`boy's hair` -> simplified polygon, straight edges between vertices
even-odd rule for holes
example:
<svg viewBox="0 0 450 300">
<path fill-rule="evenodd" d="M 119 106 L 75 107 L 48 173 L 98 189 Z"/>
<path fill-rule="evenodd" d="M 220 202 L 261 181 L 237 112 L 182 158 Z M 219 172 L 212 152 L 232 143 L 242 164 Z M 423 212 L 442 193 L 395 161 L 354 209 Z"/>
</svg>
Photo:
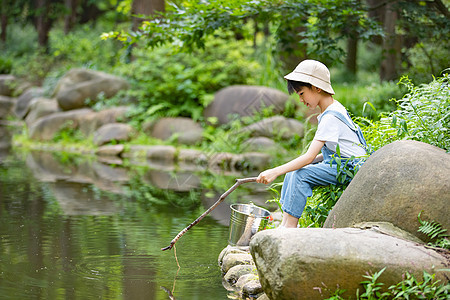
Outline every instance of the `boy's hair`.
<svg viewBox="0 0 450 300">
<path fill-rule="evenodd" d="M 287 80 L 287 85 L 288 93 L 291 94 L 296 93 L 303 87 L 307 87 L 311 89 L 312 85 L 309 83 L 298 81 L 291 80 Z"/>
</svg>

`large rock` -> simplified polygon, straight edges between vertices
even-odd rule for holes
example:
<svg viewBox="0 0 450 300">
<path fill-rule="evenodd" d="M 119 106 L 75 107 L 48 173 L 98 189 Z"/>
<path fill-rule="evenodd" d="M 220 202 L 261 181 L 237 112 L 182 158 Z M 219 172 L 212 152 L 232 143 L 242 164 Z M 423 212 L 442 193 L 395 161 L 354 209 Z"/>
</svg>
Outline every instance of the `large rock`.
<svg viewBox="0 0 450 300">
<path fill-rule="evenodd" d="M 127 113 L 129 108 L 124 106 L 117 106 L 119 107 L 114 107 L 106 109 L 96 112 L 92 112 L 84 116 L 82 121 L 80 125 L 80 131 L 86 136 L 93 134 L 97 129 L 104 125 L 112 123 L 120 122 L 124 122 L 128 121 Z"/>
<path fill-rule="evenodd" d="M 60 106 L 63 110 L 68 110 L 86 107 L 86 100 L 89 99 L 92 105 L 94 103 L 101 92 L 107 99 L 113 96 L 118 92 L 129 87 L 127 81 L 121 78 L 102 72 L 85 69 L 72 69 L 59 81 L 53 93 L 54 97 L 57 99 Z"/>
<path fill-rule="evenodd" d="M 301 229 L 284 229 L 268 230 L 257 233 L 250 242 L 250 250 L 256 264 L 261 284 L 267 296 L 271 299 L 281 300 L 302 299 L 314 300 L 327 298 L 338 289 L 347 291 L 341 296 L 345 299 L 356 296 L 356 290 L 361 288 L 360 282 L 366 280 L 363 275 L 376 273 L 386 267 L 378 281 L 384 283 L 386 288 L 401 281 L 403 273 L 408 272 L 421 279 L 424 270 L 430 273 L 436 273 L 437 279 L 446 281 L 444 270 L 449 261 L 436 252 L 419 244 L 372 231 L 353 228 L 334 229 L 312 228 Z"/>
<path fill-rule="evenodd" d="M 40 118 L 57 112 L 60 110 L 57 102 L 56 99 L 51 99 L 40 97 L 38 98 L 34 98 L 30 103 L 29 108 L 29 112 L 25 118 L 25 122 L 26 122 L 28 127 L 29 127 L 36 121 Z"/>
<path fill-rule="evenodd" d="M 249 133 L 253 137 L 261 137 L 274 138 L 289 139 L 297 135 L 300 137 L 304 137 L 304 125 L 300 122 L 294 119 L 286 118 L 282 116 L 275 116 L 273 117 L 267 118 L 255 123 L 245 127 L 242 130 L 243 133 Z"/>
<path fill-rule="evenodd" d="M 170 118 L 168 117 L 159 119 L 145 130 L 150 136 L 163 140 L 170 140 L 175 134 L 177 142 L 182 144 L 193 145 L 201 141 L 203 133 L 203 128 L 196 122 L 189 118 L 185 118 L 181 117 L 177 118 Z"/>
<path fill-rule="evenodd" d="M 242 147 L 246 153 L 247 152 L 259 151 L 266 152 L 281 152 L 285 153 L 286 151 L 273 140 L 269 138 L 262 136 L 260 137 L 253 137 L 248 139 L 243 143 Z"/>
<path fill-rule="evenodd" d="M 13 98 L 12 98 L 5 96 L 1 96 L 0 94 L 0 120 L 3 119 L 5 119 L 11 112 L 14 102 Z"/>
<path fill-rule="evenodd" d="M 427 239 L 424 235 L 417 232 L 420 225 L 417 218 L 421 211 L 421 220 L 434 221 L 440 223 L 445 229 L 450 229 L 449 209 L 450 205 L 450 155 L 443 150 L 425 143 L 413 141 L 397 141 L 383 147 L 374 153 L 364 164 L 331 211 L 323 227 L 349 227 L 356 223 L 365 222 L 389 222 L 400 228 L 413 234 L 422 239 Z"/>
<path fill-rule="evenodd" d="M 29 128 L 29 135 L 31 139 L 43 141 L 47 141 L 52 140 L 59 131 L 63 129 L 77 129 L 84 115 L 89 114 L 93 110 L 85 108 L 86 109 L 82 109 L 65 112 L 59 112 L 55 113 L 42 117 L 32 124 Z"/>
<path fill-rule="evenodd" d="M 28 89 L 18 97 L 14 108 L 14 112 L 16 116 L 24 120 L 29 111 L 29 107 L 33 99 L 41 97 L 45 94 L 43 88 L 37 87 L 33 87 Z"/>
<path fill-rule="evenodd" d="M 237 85 L 225 88 L 217 92 L 212 103 L 205 108 L 204 113 L 205 118 L 214 117 L 218 118 L 218 124 L 225 124 L 230 121 L 229 117 L 232 115 L 237 115 L 240 117 L 253 115 L 257 112 L 261 111 L 263 107 L 273 107 L 273 111 L 276 113 L 280 113 L 284 111 L 286 102 L 288 101 L 289 97 L 288 95 L 278 90 L 262 86 L 251 86 Z"/>
<path fill-rule="evenodd" d="M 109 123 L 111 124 L 106 124 L 102 126 L 96 131 L 94 132 L 93 141 L 95 145 L 100 146 L 113 141 L 120 142 L 125 141 L 129 141 L 134 133 L 134 130 L 132 126 L 128 124 L 118 123 Z"/>
</svg>

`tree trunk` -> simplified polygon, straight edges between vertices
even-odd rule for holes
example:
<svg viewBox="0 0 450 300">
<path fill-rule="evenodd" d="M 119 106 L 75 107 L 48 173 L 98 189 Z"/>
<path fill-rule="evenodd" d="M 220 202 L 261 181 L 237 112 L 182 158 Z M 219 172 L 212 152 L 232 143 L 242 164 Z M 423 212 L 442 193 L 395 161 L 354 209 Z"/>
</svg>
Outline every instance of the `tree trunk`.
<svg viewBox="0 0 450 300">
<path fill-rule="evenodd" d="M 133 0 L 132 6 L 133 22 L 132 28 L 133 30 L 137 30 L 137 29 L 140 25 L 146 18 L 138 17 L 134 15 L 137 15 L 151 16 L 153 15 L 157 12 L 165 12 L 165 1 L 163 0 Z"/>
<path fill-rule="evenodd" d="M 398 39 L 395 28 L 398 17 L 398 13 L 395 9 L 395 3 L 390 2 L 386 6 L 386 12 L 384 22 L 384 26 L 385 36 L 383 40 L 382 49 L 382 59 L 380 73 L 380 79 L 388 81 L 393 80 L 397 78 L 397 63 L 400 50 Z"/>
<path fill-rule="evenodd" d="M 357 71 L 357 53 L 358 39 L 356 38 L 349 37 L 347 41 L 347 50 L 346 67 L 349 72 L 353 75 L 356 75 Z"/>
<path fill-rule="evenodd" d="M 6 33 L 8 23 L 8 19 L 7 6 L 8 5 L 6 0 L 2 0 L 0 3 L 0 18 L 1 26 L 0 39 L 2 42 L 6 42 L 7 32 Z"/>
<path fill-rule="evenodd" d="M 64 30 L 65 34 L 68 34 L 72 29 L 76 21 L 77 15 L 77 9 L 78 1 L 76 0 L 65 0 L 65 4 L 67 11 L 68 9 L 68 14 L 66 14 L 64 21 Z"/>
<path fill-rule="evenodd" d="M 38 13 L 36 17 L 36 21 L 35 25 L 38 33 L 38 42 L 39 46 L 43 47 L 48 52 L 48 48 L 49 30 L 50 32 L 52 22 L 50 16 L 49 18 L 49 13 L 50 9 L 49 8 L 50 4 L 49 0 L 36 0 L 36 10 Z"/>
<path fill-rule="evenodd" d="M 4 43 L 6 42 L 7 34 L 7 33 L 8 17 L 6 14 L 2 14 L 0 18 L 1 18 L 1 27 L 0 40 Z"/>
<path fill-rule="evenodd" d="M 146 20 L 146 18 L 135 16 L 138 15 L 151 16 L 158 12 L 165 12 L 165 0 L 133 0 L 132 5 L 131 12 L 133 16 L 132 21 L 132 30 L 135 31 L 138 29 L 142 22 Z M 129 62 L 133 61 L 133 57 L 132 52 L 134 45 L 130 45 L 126 51 L 126 61 Z"/>
</svg>

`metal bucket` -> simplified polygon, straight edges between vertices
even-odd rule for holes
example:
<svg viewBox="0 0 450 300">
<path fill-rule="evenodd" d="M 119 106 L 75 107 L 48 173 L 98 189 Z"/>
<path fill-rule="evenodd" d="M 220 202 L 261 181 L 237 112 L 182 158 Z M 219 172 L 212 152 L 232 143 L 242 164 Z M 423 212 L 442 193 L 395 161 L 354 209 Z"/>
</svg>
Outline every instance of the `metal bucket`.
<svg viewBox="0 0 450 300">
<path fill-rule="evenodd" d="M 251 237 L 259 231 L 264 230 L 268 222 L 271 213 L 267 210 L 254 205 L 248 204 L 230 204 L 231 210 L 230 222 L 229 229 L 229 237 L 228 244 L 232 246 L 248 246 L 250 241 Z"/>
</svg>

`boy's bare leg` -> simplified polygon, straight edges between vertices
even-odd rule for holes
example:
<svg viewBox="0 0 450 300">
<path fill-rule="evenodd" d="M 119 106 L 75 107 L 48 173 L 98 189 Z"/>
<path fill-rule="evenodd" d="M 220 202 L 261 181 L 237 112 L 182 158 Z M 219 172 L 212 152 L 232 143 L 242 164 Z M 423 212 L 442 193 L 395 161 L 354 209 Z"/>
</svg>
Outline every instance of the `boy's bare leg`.
<svg viewBox="0 0 450 300">
<path fill-rule="evenodd" d="M 281 227 L 282 226 L 286 228 L 297 228 L 298 222 L 299 219 L 294 217 L 289 214 L 285 212 L 283 212 L 283 218 L 281 223 Z"/>
</svg>

